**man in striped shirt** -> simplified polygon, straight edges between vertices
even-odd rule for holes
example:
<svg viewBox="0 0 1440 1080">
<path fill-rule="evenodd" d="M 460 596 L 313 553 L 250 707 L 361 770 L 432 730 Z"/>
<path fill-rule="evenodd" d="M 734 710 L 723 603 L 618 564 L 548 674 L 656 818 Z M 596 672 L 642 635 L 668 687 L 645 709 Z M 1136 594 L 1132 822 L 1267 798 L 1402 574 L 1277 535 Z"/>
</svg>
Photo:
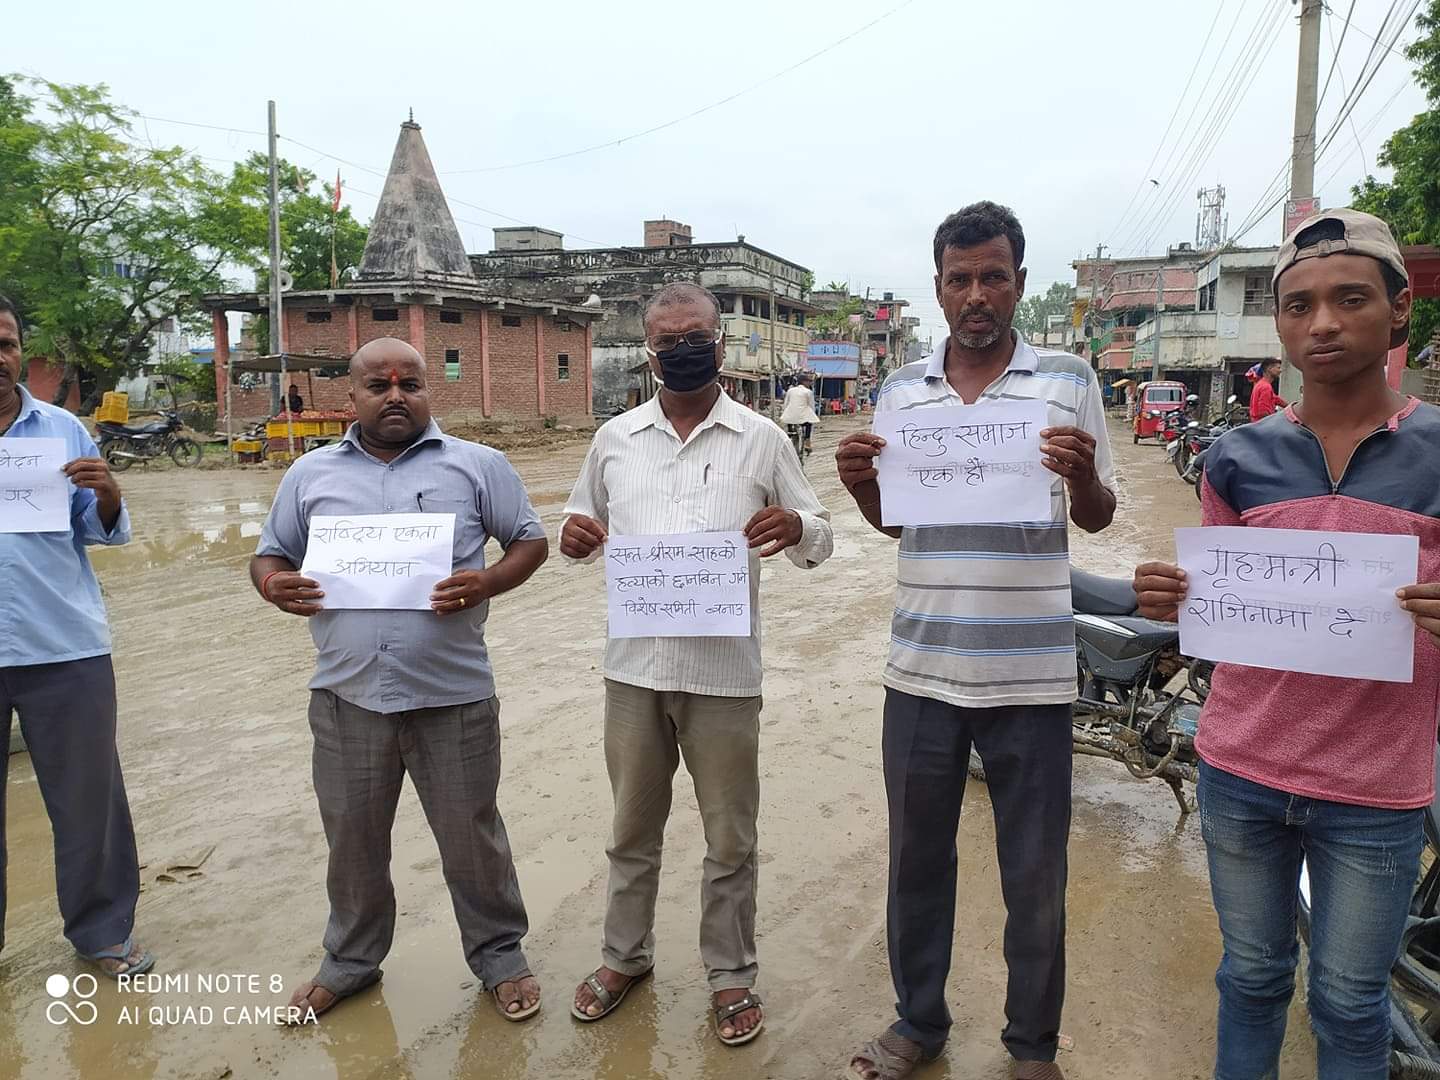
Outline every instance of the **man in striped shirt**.
<svg viewBox="0 0 1440 1080">
<path fill-rule="evenodd" d="M 608 536 L 743 530 L 748 541 L 752 629 L 748 637 L 611 638 L 605 653 L 605 753 L 615 806 L 601 966 L 578 985 L 571 1013 L 584 1023 L 598 1020 L 615 1009 L 634 984 L 651 973 L 654 961 L 654 917 L 664 828 L 670 812 L 673 775 L 682 754 L 694 784 L 706 839 L 700 934 L 717 1035 L 726 1045 L 739 1045 L 756 1037 L 764 1020 L 759 995 L 752 992 L 757 974 L 755 939 L 759 723 L 762 673 L 758 613 L 759 559 L 784 553 L 795 566 L 812 569 L 830 556 L 833 547 L 829 514 L 817 500 L 784 433 L 775 423 L 732 400 L 717 384 L 726 351 L 717 298 L 696 284 L 676 283 L 658 290 L 645 307 L 646 345 L 660 394 L 599 429 L 565 510 L 560 551 L 571 560 L 597 559 Z"/>
<path fill-rule="evenodd" d="M 854 1056 L 850 1071 L 863 1080 L 895 1080 L 942 1052 L 951 1022 L 944 998 L 953 935 L 957 869 L 956 834 L 972 745 L 984 761 L 995 816 L 1000 876 L 1007 909 L 1004 952 L 1010 970 L 1003 1041 L 1014 1060 L 1017 1080 L 1053 1080 L 1064 987 L 1064 907 L 1071 792 L 1071 707 L 1077 687 L 1069 581 L 1067 517 L 1089 533 L 1108 527 L 1115 511 L 1114 480 L 1100 388 L 1088 364 L 1071 354 L 1033 348 L 1012 331 L 1013 313 L 1024 292 L 1024 234 L 1011 210 L 983 201 L 947 217 L 935 234 L 936 293 L 952 332 L 928 359 L 902 367 L 885 380 L 876 412 L 969 404 L 982 400 L 1038 400 L 1047 403 L 1049 427 L 1042 431 L 1042 462 L 1055 474 L 1049 519 L 1027 523 L 888 528 L 882 524 L 875 457 L 884 451 L 884 440 L 868 432 L 846 436 L 836 453 L 840 476 L 868 522 L 899 541 L 898 584 L 886 685 L 882 748 L 890 821 L 888 942 L 899 1020 Z"/>
</svg>

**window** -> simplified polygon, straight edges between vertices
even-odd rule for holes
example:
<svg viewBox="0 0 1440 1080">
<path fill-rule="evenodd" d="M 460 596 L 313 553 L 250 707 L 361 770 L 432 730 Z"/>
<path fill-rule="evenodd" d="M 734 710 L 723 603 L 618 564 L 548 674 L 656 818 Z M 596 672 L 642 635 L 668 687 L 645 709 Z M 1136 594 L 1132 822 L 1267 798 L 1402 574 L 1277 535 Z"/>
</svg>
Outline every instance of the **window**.
<svg viewBox="0 0 1440 1080">
<path fill-rule="evenodd" d="M 1275 308 L 1266 277 L 1258 275 L 1246 275 L 1245 284 L 1243 315 L 1273 315 Z"/>
<path fill-rule="evenodd" d="M 723 294 L 718 297 L 721 314 L 735 314 L 735 295 Z"/>
<path fill-rule="evenodd" d="M 455 381 L 461 378 L 460 349 L 445 349 L 445 377 L 447 381 Z"/>
<path fill-rule="evenodd" d="M 378 308 L 372 308 L 372 320 L 377 322 L 384 321 L 398 321 L 398 308 Z"/>
<path fill-rule="evenodd" d="M 1198 311 L 1215 311 L 1217 281 L 1213 281 L 1199 289 L 1198 300 Z"/>
<path fill-rule="evenodd" d="M 309 324 L 319 324 L 331 322 L 331 312 L 327 310 L 310 310 L 305 312 L 305 321 Z"/>
<path fill-rule="evenodd" d="M 463 321 L 463 315 L 461 311 L 448 310 L 442 309 L 439 314 L 439 319 L 441 323 L 450 324 L 461 324 Z"/>
<path fill-rule="evenodd" d="M 756 316 L 758 313 L 758 303 L 755 297 L 746 295 L 742 297 L 742 313 L 747 316 Z"/>
<path fill-rule="evenodd" d="M 555 325 L 558 331 L 565 332 L 570 332 L 574 326 L 567 317 L 557 317 L 555 320 Z"/>
<path fill-rule="evenodd" d="M 501 314 L 501 323 L 503 327 L 512 327 L 517 328 L 522 326 L 522 317 L 518 315 Z"/>
<path fill-rule="evenodd" d="M 570 359 L 568 354 L 562 353 L 557 356 L 557 377 L 558 381 L 570 381 Z"/>
</svg>

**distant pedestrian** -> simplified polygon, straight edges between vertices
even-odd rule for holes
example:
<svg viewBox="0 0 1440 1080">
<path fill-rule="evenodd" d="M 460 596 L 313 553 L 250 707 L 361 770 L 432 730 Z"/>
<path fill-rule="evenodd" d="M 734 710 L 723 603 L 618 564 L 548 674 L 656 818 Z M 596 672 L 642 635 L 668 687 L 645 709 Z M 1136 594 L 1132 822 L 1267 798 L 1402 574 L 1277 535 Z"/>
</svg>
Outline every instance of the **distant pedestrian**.
<svg viewBox="0 0 1440 1080">
<path fill-rule="evenodd" d="M 288 411 L 292 414 L 298 414 L 304 412 L 304 401 L 297 384 L 292 383 L 289 388 L 287 398 L 287 403 Z"/>
<path fill-rule="evenodd" d="M 1258 366 L 1260 370 L 1252 390 L 1249 408 L 1251 422 L 1257 422 L 1286 407 L 1288 403 L 1275 392 L 1283 365 L 1279 359 L 1266 360 Z"/>
<path fill-rule="evenodd" d="M 154 958 L 131 937 L 139 891 L 139 865 L 130 812 L 116 746 L 117 707 L 110 634 L 101 591 L 85 551 L 87 544 L 120 545 L 130 541 L 130 522 L 118 483 L 85 428 L 68 411 L 37 401 L 19 382 L 23 338 L 17 309 L 0 296 L 0 450 L 9 438 L 63 439 L 68 460 L 63 469 L 69 485 L 69 522 L 63 532 L 0 533 L 0 561 L 6 569 L 6 587 L 0 591 L 0 947 L 4 940 L 5 891 L 4 792 L 12 711 L 16 711 L 54 834 L 56 887 L 66 937 L 78 952 L 111 976 L 140 974 L 153 968 Z"/>
<path fill-rule="evenodd" d="M 804 450 L 808 452 L 811 448 L 813 426 L 820 421 L 814 409 L 815 400 L 811 385 L 812 378 L 808 372 L 803 372 L 796 376 L 796 381 L 785 393 L 780 421 L 792 434 L 796 428 L 801 429 Z"/>
<path fill-rule="evenodd" d="M 404 777 L 409 774 L 437 842 L 468 963 L 507 1020 L 526 1020 L 540 1009 L 540 991 L 520 946 L 528 925 L 503 820 L 495 803 L 500 770 L 499 706 L 484 638 L 489 599 L 522 585 L 548 556 L 544 532 L 516 472 L 500 452 L 444 434 L 431 418 L 424 359 L 406 342 L 385 338 L 365 345 L 352 356 L 350 397 L 358 419 L 341 441 L 303 455 L 284 475 L 249 570 L 263 599 L 286 612 L 308 618 L 318 654 L 308 714 L 314 740 L 314 785 L 330 853 L 327 880 L 331 910 L 319 973 L 295 992 L 291 1005 L 316 1017 L 379 980 L 395 930 L 396 902 L 390 874 L 390 837 Z M 357 515 L 393 512 L 454 514 L 454 573 L 434 586 L 430 610 L 326 610 L 318 583 L 300 574 L 313 515 Z M 485 545 L 493 537 L 505 551 L 498 563 L 486 567 Z"/>
</svg>

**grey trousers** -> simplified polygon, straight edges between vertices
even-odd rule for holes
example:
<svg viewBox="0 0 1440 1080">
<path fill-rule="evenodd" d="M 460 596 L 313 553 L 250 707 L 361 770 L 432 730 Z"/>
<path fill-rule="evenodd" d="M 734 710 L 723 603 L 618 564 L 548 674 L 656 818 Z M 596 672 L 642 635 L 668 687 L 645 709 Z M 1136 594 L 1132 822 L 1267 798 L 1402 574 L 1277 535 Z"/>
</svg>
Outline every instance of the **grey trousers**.
<svg viewBox="0 0 1440 1080">
<path fill-rule="evenodd" d="M 0 947 L 4 940 L 6 846 L 4 837 L 5 793 L 12 708 L 17 713 L 53 831 L 58 900 L 66 938 L 82 953 L 92 953 L 123 943 L 132 932 L 139 891 L 138 854 L 116 746 L 116 691 L 111 657 L 105 655 L 53 664 L 0 667 Z"/>
<path fill-rule="evenodd" d="M 711 991 L 754 987 L 757 974 L 755 930 L 757 870 L 758 760 L 760 697 L 724 697 L 656 691 L 607 680 L 604 746 L 614 802 L 613 839 L 607 853 L 611 867 L 602 952 L 604 965 L 624 975 L 640 975 L 654 964 L 654 921 L 664 831 L 671 807 L 673 778 L 681 753 L 693 779 L 707 846 L 701 886 L 700 949 Z"/>
<path fill-rule="evenodd" d="M 396 903 L 390 872 L 391 834 L 404 776 L 408 771 L 438 846 L 468 965 L 488 989 L 529 972 L 520 942 L 529 928 L 505 828 L 495 802 L 501 763 L 497 698 L 454 706 L 384 714 L 364 710 L 323 689 L 312 691 L 308 716 L 314 737 L 313 781 L 329 848 L 327 887 L 331 910 L 324 938 L 325 956 L 315 981 L 336 994 L 352 993 L 374 981 L 393 941 Z"/>
</svg>

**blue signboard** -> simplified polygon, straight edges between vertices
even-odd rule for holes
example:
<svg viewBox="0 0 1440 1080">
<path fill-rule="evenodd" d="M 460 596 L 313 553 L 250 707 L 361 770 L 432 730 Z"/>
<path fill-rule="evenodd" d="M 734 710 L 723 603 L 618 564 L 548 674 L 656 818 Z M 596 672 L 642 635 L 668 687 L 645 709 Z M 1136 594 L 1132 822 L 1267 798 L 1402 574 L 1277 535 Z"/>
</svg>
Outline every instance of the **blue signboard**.
<svg viewBox="0 0 1440 1080">
<path fill-rule="evenodd" d="M 858 363 L 861 355 L 860 345 L 850 342 L 812 342 L 808 344 L 807 354 L 811 359 L 819 357 L 852 360 Z"/>
<path fill-rule="evenodd" d="M 851 379 L 857 378 L 859 364 L 858 360 L 837 359 L 829 358 L 818 358 L 813 355 L 807 358 L 807 365 L 810 370 L 822 376 L 834 378 Z"/>
</svg>

